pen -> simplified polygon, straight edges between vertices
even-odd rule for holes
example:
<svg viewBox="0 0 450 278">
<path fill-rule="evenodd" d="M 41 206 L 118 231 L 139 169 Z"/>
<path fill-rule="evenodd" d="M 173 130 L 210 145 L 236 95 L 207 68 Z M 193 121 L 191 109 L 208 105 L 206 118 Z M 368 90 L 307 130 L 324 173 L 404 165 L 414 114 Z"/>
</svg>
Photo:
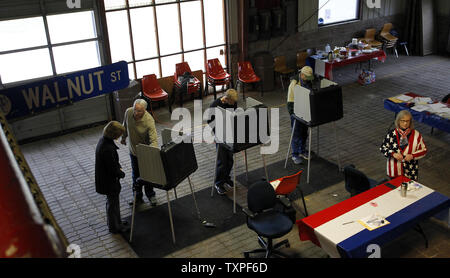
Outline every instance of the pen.
<svg viewBox="0 0 450 278">
<path fill-rule="evenodd" d="M 351 221 L 349 222 L 344 223 L 341 225 L 345 225 L 350 224 L 355 222 L 356 221 Z"/>
</svg>

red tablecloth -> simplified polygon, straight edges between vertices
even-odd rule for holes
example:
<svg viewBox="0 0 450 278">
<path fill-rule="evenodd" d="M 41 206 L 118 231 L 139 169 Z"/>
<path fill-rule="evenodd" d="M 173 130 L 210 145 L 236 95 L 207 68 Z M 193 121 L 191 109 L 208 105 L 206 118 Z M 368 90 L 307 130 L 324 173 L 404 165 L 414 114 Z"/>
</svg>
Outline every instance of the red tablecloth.
<svg viewBox="0 0 450 278">
<path fill-rule="evenodd" d="M 325 68 L 324 77 L 332 81 L 333 77 L 333 76 L 332 72 L 333 68 L 345 66 L 351 64 L 367 61 L 368 61 L 375 58 L 379 59 L 377 60 L 383 62 L 386 60 L 386 54 L 383 50 L 379 50 L 371 53 L 363 53 L 357 56 L 351 57 L 349 57 L 345 59 L 335 60 L 332 62 L 325 61 L 321 60 L 325 63 Z M 317 65 L 316 68 L 317 70 Z"/>
</svg>

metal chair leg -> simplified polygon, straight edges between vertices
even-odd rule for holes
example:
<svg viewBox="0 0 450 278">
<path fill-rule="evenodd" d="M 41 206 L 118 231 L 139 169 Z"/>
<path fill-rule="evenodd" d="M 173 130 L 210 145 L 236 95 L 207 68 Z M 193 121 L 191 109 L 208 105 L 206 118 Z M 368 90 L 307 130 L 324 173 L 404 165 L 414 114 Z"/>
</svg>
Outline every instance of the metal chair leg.
<svg viewBox="0 0 450 278">
<path fill-rule="evenodd" d="M 247 153 L 245 149 L 244 151 L 244 158 L 246 170 L 246 181 L 248 185 L 248 168 L 247 157 Z"/>
</svg>

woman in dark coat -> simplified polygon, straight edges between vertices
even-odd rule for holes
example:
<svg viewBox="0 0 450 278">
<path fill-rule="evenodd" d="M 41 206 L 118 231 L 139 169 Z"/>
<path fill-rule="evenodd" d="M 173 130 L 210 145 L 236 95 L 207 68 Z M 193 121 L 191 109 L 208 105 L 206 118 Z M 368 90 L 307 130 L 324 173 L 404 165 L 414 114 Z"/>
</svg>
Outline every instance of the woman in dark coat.
<svg viewBox="0 0 450 278">
<path fill-rule="evenodd" d="M 122 171 L 117 150 L 118 148 L 113 141 L 117 139 L 126 131 L 123 125 L 116 121 L 111 121 L 104 127 L 103 134 L 99 141 L 96 148 L 95 171 L 96 192 L 100 194 L 106 195 L 107 199 L 106 207 L 107 213 L 107 224 L 111 233 L 117 233 L 126 231 L 126 228 L 121 221 L 119 195 L 121 190 L 120 179 L 125 177 L 125 173 Z"/>
</svg>

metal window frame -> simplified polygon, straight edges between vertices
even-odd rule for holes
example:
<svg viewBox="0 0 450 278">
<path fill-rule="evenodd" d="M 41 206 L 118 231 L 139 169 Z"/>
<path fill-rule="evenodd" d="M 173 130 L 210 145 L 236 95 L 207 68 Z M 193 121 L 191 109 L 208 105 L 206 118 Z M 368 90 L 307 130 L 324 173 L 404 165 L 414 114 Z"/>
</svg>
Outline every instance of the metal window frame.
<svg viewBox="0 0 450 278">
<path fill-rule="evenodd" d="M 165 3 L 154 3 L 142 5 L 130 7 L 128 0 L 125 0 L 125 7 L 110 9 L 106 9 L 103 2 L 103 8 L 100 12 L 106 23 L 106 15 L 108 12 L 127 11 L 129 34 L 129 38 L 131 43 L 132 59 L 128 64 L 133 64 L 134 74 L 132 78 L 137 79 L 137 73 L 136 64 L 140 62 L 158 59 L 158 67 L 159 72 L 157 76 L 162 77 L 162 68 L 161 59 L 165 57 L 182 54 L 182 61 L 185 61 L 183 56 L 187 53 L 203 50 L 203 54 L 205 69 L 207 68 L 207 49 L 223 46 L 225 49 L 224 54 L 226 63 L 225 68 L 229 68 L 228 65 L 230 58 L 227 49 L 229 48 L 227 20 L 226 16 L 227 14 L 227 6 L 225 2 L 227 0 L 222 0 L 223 9 L 224 31 L 224 39 L 225 43 L 212 46 L 206 46 L 205 10 L 204 9 L 204 0 L 177 0 Z M 132 32 L 130 10 L 135 9 L 144 8 L 147 7 L 153 7 L 157 54 L 156 56 L 140 59 L 136 59 Z M 181 51 L 162 55 L 160 51 L 159 32 L 156 8 L 157 6 L 170 5 L 174 4 L 177 5 L 179 33 Z M 181 3 L 192 2 L 196 1 L 200 2 L 202 30 L 203 47 L 186 51 L 184 50 L 183 29 L 181 15 Z M 105 37 L 108 37 L 107 26 L 104 30 Z M 111 61 L 110 51 L 108 51 L 108 59 Z M 108 39 L 107 48 L 110 49 L 109 41 Z"/>
</svg>

